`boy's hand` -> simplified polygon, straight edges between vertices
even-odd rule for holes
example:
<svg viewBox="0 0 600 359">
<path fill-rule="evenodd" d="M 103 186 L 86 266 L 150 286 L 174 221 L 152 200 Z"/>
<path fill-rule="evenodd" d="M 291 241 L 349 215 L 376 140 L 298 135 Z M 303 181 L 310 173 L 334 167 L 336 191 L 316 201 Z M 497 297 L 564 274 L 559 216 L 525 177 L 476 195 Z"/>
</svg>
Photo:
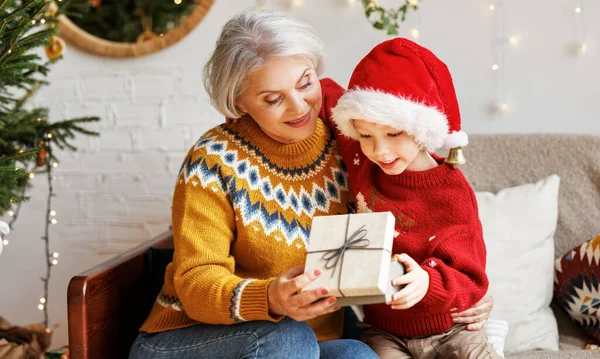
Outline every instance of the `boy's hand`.
<svg viewBox="0 0 600 359">
<path fill-rule="evenodd" d="M 395 255 L 396 260 L 404 265 L 406 270 L 406 274 L 392 280 L 392 285 L 407 285 L 392 296 L 392 300 L 387 303 L 393 309 L 397 310 L 410 308 L 418 303 L 427 293 L 429 285 L 429 274 L 416 262 L 408 255 L 404 253 L 399 255 Z"/>
</svg>

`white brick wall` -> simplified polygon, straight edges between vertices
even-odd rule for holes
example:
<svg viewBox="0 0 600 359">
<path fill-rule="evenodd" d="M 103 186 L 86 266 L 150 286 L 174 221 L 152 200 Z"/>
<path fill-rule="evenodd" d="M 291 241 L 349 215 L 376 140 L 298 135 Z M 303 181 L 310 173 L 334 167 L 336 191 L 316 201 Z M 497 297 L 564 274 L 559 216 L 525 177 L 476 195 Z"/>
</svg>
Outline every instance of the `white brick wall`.
<svg viewBox="0 0 600 359">
<path fill-rule="evenodd" d="M 220 28 L 228 18 L 255 1 L 239 1 L 216 1 L 205 20 L 183 41 L 159 53 L 135 59 L 107 59 L 83 53 L 69 45 L 64 59 L 52 68 L 50 86 L 41 91 L 34 103 L 49 107 L 54 120 L 93 115 L 101 116 L 101 121 L 89 127 L 102 132 L 99 138 L 80 137 L 75 141 L 80 150 L 75 154 L 57 152 L 61 162 L 56 172 L 54 208 L 59 223 L 51 227 L 51 250 L 61 253 L 53 278 L 50 301 L 51 322 L 61 324 L 54 337 L 54 346 L 67 343 L 65 287 L 72 276 L 167 229 L 170 223 L 170 208 L 175 176 L 188 149 L 204 131 L 224 121 L 210 104 L 202 85 L 201 74 L 202 64 L 212 49 Z M 506 3 L 506 32 L 524 35 L 519 49 L 507 48 L 506 91 L 513 104 L 513 112 L 504 118 L 491 118 L 487 111 L 493 93 L 490 19 L 485 2 L 463 1 L 425 1 L 418 12 L 411 16 L 401 32 L 406 36 L 408 27 L 419 26 L 421 33 L 420 42 L 434 50 L 449 66 L 453 74 L 461 106 L 465 131 L 470 132 L 577 132 L 600 133 L 600 108 L 596 104 L 600 89 L 597 48 L 600 37 L 600 22 L 593 22 L 600 14 L 600 2 L 587 2 L 585 10 L 589 49 L 586 56 L 579 58 L 566 57 L 564 50 L 574 39 L 575 13 L 567 6 L 537 0 L 524 3 Z M 23 207 L 20 219 L 0 260 L 0 314 L 17 324 L 26 324 L 42 318 L 36 307 L 43 288 L 38 278 L 43 274 L 43 248 L 39 239 L 43 232 L 46 185 L 44 176 L 36 176 L 31 194 L 32 200 Z M 326 74 L 346 85 L 354 65 L 374 44 L 388 37 L 372 28 L 365 20 L 357 0 L 350 6 L 346 0 L 319 1 L 307 0 L 302 8 L 290 10 L 291 14 L 314 25 L 324 41 L 328 64 Z M 268 1 L 272 5 L 284 2 Z"/>
</svg>

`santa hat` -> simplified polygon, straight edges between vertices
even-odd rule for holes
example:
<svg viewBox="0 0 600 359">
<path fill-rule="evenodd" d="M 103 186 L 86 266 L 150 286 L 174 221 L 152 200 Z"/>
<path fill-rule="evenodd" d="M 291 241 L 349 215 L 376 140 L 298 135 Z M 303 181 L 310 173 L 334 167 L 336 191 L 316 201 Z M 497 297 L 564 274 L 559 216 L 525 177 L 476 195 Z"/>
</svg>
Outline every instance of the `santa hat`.
<svg viewBox="0 0 600 359">
<path fill-rule="evenodd" d="M 359 140 L 359 136 L 351 120 L 361 119 L 392 127 L 406 132 L 427 150 L 431 152 L 442 147 L 451 148 L 468 145 L 468 135 L 461 130 L 460 112 L 451 76 L 446 65 L 429 50 L 409 40 L 402 38 L 397 38 L 381 43 L 362 59 L 353 72 L 347 91 L 332 110 L 332 117 L 342 134 Z"/>
</svg>

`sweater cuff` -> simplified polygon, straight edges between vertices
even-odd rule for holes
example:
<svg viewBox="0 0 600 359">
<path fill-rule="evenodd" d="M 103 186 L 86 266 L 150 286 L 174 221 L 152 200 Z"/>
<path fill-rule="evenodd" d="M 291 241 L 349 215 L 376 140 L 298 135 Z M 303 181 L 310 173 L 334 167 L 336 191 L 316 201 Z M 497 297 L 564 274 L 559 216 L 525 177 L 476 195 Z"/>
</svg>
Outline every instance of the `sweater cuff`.
<svg viewBox="0 0 600 359">
<path fill-rule="evenodd" d="M 246 282 L 239 294 L 241 298 L 239 309 L 239 318 L 235 321 L 246 321 L 263 320 L 276 322 L 281 320 L 284 317 L 280 315 L 273 315 L 269 313 L 268 298 L 268 289 L 269 285 L 275 278 L 263 280 L 251 280 Z"/>
<path fill-rule="evenodd" d="M 420 266 L 429 273 L 429 287 L 426 295 L 423 297 L 422 302 L 427 305 L 431 309 L 436 311 L 440 310 L 447 304 L 448 300 L 447 296 L 447 292 L 444 286 L 443 280 L 441 274 L 436 270 L 427 265 Z"/>
</svg>

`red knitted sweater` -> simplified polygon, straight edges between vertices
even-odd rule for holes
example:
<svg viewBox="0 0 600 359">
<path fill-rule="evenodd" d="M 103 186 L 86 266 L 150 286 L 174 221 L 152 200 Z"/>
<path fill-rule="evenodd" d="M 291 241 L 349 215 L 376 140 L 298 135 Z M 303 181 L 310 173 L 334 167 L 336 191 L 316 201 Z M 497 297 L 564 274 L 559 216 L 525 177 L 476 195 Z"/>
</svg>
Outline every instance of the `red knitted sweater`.
<svg viewBox="0 0 600 359">
<path fill-rule="evenodd" d="M 388 175 L 361 153 L 359 141 L 343 136 L 336 130 L 337 141 L 348 170 L 350 184 L 356 199 L 358 212 L 376 212 L 391 211 L 396 219 L 393 254 L 407 253 L 429 273 L 430 280 L 428 293 L 417 305 L 405 310 L 392 310 L 390 306 L 383 304 L 365 306 L 365 321 L 377 328 L 404 337 L 425 336 L 446 331 L 454 325 L 449 314 L 453 311 L 461 311 L 472 307 L 487 291 L 488 281 L 485 271 L 486 251 L 474 192 L 460 170 L 443 163 L 443 159 L 436 158 L 440 166 L 424 171 L 406 171 L 399 175 Z M 333 129 L 329 111 L 344 91 L 333 80 L 323 80 L 324 110 L 320 117 Z"/>
</svg>

